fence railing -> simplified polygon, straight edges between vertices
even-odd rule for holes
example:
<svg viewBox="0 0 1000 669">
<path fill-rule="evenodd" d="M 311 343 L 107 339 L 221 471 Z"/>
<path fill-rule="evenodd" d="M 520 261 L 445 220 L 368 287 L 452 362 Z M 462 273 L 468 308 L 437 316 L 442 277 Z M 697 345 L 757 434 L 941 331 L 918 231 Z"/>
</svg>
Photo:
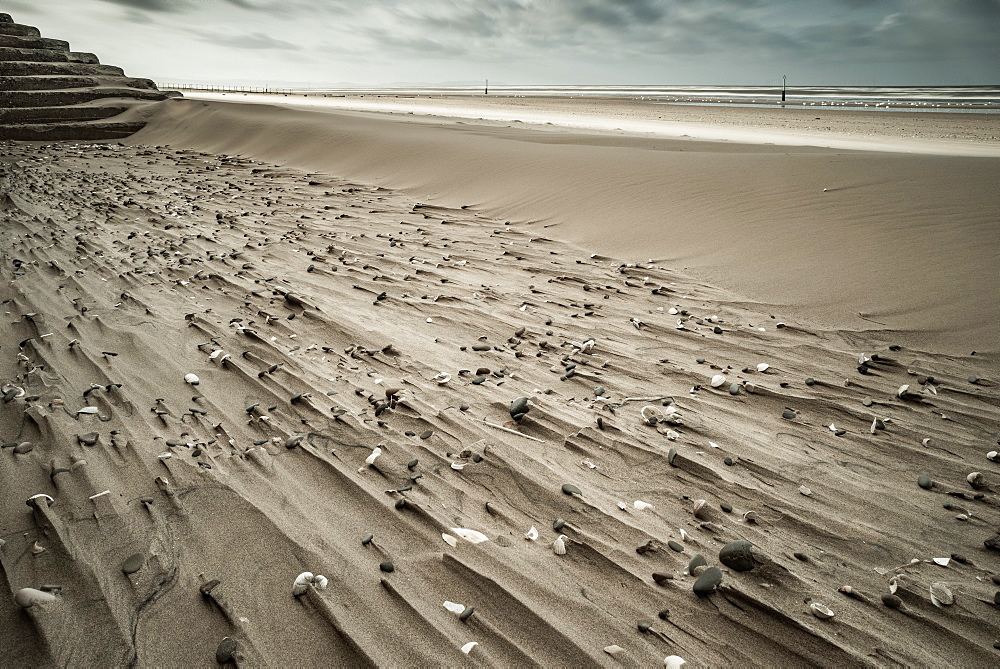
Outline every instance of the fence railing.
<svg viewBox="0 0 1000 669">
<path fill-rule="evenodd" d="M 287 89 L 266 87 L 200 84 L 171 83 L 166 82 L 156 82 L 156 85 L 159 90 L 182 90 L 216 92 L 276 94 L 291 94 L 294 89 Z"/>
</svg>

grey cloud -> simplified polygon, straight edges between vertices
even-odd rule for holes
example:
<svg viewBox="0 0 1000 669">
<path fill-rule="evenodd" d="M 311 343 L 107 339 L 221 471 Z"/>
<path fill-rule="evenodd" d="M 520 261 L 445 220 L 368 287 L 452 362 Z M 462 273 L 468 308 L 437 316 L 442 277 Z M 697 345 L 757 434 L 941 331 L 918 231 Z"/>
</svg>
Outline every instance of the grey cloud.
<svg viewBox="0 0 1000 669">
<path fill-rule="evenodd" d="M 260 32 L 255 32 L 250 34 L 232 35 L 223 35 L 201 33 L 201 38 L 207 42 L 244 49 L 285 50 L 301 50 L 301 46 L 283 40 L 277 39 Z"/>
<path fill-rule="evenodd" d="M 102 1 L 131 8 L 156 12 L 179 12 L 190 8 L 190 3 L 186 0 L 104 0 Z"/>
</svg>

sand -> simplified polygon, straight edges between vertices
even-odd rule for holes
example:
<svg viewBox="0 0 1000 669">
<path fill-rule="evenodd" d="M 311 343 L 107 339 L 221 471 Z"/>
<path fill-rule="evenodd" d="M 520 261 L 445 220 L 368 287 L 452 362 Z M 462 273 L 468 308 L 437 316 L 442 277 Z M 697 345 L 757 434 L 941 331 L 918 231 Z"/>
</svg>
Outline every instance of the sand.
<svg viewBox="0 0 1000 669">
<path fill-rule="evenodd" d="M 379 115 L 175 100 L 161 103 L 150 125 L 125 144 L 3 144 L 0 182 L 5 402 L 0 408 L 0 562 L 6 602 L 0 609 L 5 666 L 212 666 L 220 658 L 248 666 L 377 665 L 657 666 L 674 654 L 693 665 L 986 665 L 996 663 L 997 465 L 1000 366 L 996 336 L 995 158 L 744 145 Z M 753 542 L 753 570 L 740 571 L 719 552 L 736 539 Z M 292 586 L 304 571 L 329 579 L 295 598 Z M 714 591 L 696 562 L 697 553 L 723 576 Z M 54 592 L 49 603 L 23 588 Z M 900 608 L 881 603 L 892 589 Z"/>
</svg>

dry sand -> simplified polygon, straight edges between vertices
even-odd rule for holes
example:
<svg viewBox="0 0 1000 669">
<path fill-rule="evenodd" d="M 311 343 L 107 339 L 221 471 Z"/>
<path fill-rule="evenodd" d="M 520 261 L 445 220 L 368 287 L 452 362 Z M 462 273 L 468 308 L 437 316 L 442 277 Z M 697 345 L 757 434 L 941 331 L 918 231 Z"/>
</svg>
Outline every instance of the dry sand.
<svg viewBox="0 0 1000 669">
<path fill-rule="evenodd" d="M 5 403 L 0 408 L 0 572 L 9 595 L 0 610 L 4 666 L 210 666 L 235 641 L 234 662 L 249 666 L 381 665 L 654 666 L 674 654 L 695 665 L 991 665 L 997 658 L 998 468 L 985 454 L 997 448 L 1000 394 L 996 331 L 996 159 L 756 146 L 533 130 L 172 100 L 130 144 L 0 145 Z M 753 570 L 739 572 L 719 551 L 735 539 L 754 543 Z M 697 555 L 725 572 L 715 592 L 694 594 Z M 54 592 L 56 600 L 18 609 L 13 596 L 25 587 Z M 330 584 L 292 596 L 293 583 L 301 572 L 323 574 Z M 446 601 L 475 609 L 468 618 L 448 611 Z M 893 326 L 852 320 L 858 310 Z M 812 603 L 830 607 L 834 618 L 814 616 Z M 488 542 L 467 542 L 464 529 L 482 533 Z M 892 587 L 901 607 L 882 604 Z"/>
</svg>

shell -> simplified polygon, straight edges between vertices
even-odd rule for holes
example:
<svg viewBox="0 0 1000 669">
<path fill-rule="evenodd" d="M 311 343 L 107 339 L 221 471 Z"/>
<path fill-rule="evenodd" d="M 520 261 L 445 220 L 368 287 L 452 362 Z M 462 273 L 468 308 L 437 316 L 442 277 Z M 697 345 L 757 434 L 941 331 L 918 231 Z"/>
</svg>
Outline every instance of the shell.
<svg viewBox="0 0 1000 669">
<path fill-rule="evenodd" d="M 666 669 L 678 669 L 687 663 L 685 660 L 679 656 L 675 655 L 671 655 L 666 657 L 664 661 L 664 665 Z"/>
<path fill-rule="evenodd" d="M 465 654 L 469 654 L 479 643 L 479 642 L 472 641 L 465 644 L 461 647 L 461 651 Z"/>
<path fill-rule="evenodd" d="M 748 510 L 743 514 L 743 518 L 746 522 L 751 523 L 756 522 L 758 515 L 756 511 Z"/>
<path fill-rule="evenodd" d="M 933 561 L 940 566 L 944 567 L 948 566 L 950 562 L 950 558 L 933 558 Z"/>
<path fill-rule="evenodd" d="M 314 578 L 314 574 L 311 572 L 301 572 L 296 578 L 293 584 L 292 594 L 295 596 L 299 596 L 305 593 L 312 582 Z"/>
<path fill-rule="evenodd" d="M 908 384 L 904 384 L 899 387 L 896 393 L 898 398 L 903 398 L 909 394 L 909 390 L 910 386 Z"/>
<path fill-rule="evenodd" d="M 721 374 L 717 374 L 712 377 L 711 381 L 711 385 L 714 389 L 720 387 L 725 384 L 727 380 L 725 376 Z"/>
<path fill-rule="evenodd" d="M 565 543 L 566 535 L 561 535 L 553 542 L 552 546 L 553 552 L 557 555 L 566 555 L 566 547 Z"/>
<path fill-rule="evenodd" d="M 954 595 L 946 585 L 942 582 L 934 582 L 929 589 L 931 602 L 938 607 L 947 606 L 954 603 Z"/>
<path fill-rule="evenodd" d="M 444 608 L 453 613 L 457 615 L 462 613 L 466 608 L 464 605 L 449 601 L 445 600 L 443 604 Z"/>
<path fill-rule="evenodd" d="M 316 575 L 313 582 L 314 586 L 319 590 L 325 590 L 328 586 L 328 580 L 325 576 L 321 575 Z"/>
<path fill-rule="evenodd" d="M 381 447 L 376 447 L 368 457 L 366 458 L 365 463 L 367 465 L 373 465 L 377 458 L 381 455 L 382 451 Z"/>
<path fill-rule="evenodd" d="M 613 644 L 608 646 L 604 647 L 604 652 L 608 654 L 613 656 L 618 654 L 624 651 L 624 649 L 617 645 Z"/>
<path fill-rule="evenodd" d="M 654 508 L 654 505 L 640 500 L 636 500 L 633 502 L 633 506 L 637 511 L 642 511 Z"/>
<path fill-rule="evenodd" d="M 535 526 L 532 526 L 528 532 L 524 534 L 526 540 L 534 541 L 538 539 L 539 535 L 538 531 Z"/>
<path fill-rule="evenodd" d="M 756 367 L 757 371 L 760 372 L 765 372 L 768 368 L 769 370 L 769 364 L 767 363 L 759 363 Z"/>
<path fill-rule="evenodd" d="M 644 423 L 648 425 L 655 425 L 661 418 L 660 412 L 655 406 L 646 406 L 641 409 L 641 416 Z"/>
<path fill-rule="evenodd" d="M 451 532 L 460 538 L 473 544 L 477 544 L 489 541 L 489 538 L 484 534 L 478 531 L 464 528 L 451 528 Z"/>
<path fill-rule="evenodd" d="M 810 603 L 810 610 L 813 615 L 821 619 L 829 619 L 834 617 L 834 612 L 828 607 L 822 604 L 816 602 Z"/>
<path fill-rule="evenodd" d="M 448 544 L 453 547 L 457 547 L 457 539 L 453 536 L 449 534 L 442 533 L 442 539 Z"/>
<path fill-rule="evenodd" d="M 693 509 L 693 514 L 695 517 L 699 517 L 699 515 L 703 510 L 707 504 L 707 501 L 703 499 L 699 499 L 694 502 Z"/>
<path fill-rule="evenodd" d="M 187 373 L 184 378 L 185 382 L 191 385 L 197 385 L 201 382 L 198 376 L 192 373 Z"/>
</svg>

